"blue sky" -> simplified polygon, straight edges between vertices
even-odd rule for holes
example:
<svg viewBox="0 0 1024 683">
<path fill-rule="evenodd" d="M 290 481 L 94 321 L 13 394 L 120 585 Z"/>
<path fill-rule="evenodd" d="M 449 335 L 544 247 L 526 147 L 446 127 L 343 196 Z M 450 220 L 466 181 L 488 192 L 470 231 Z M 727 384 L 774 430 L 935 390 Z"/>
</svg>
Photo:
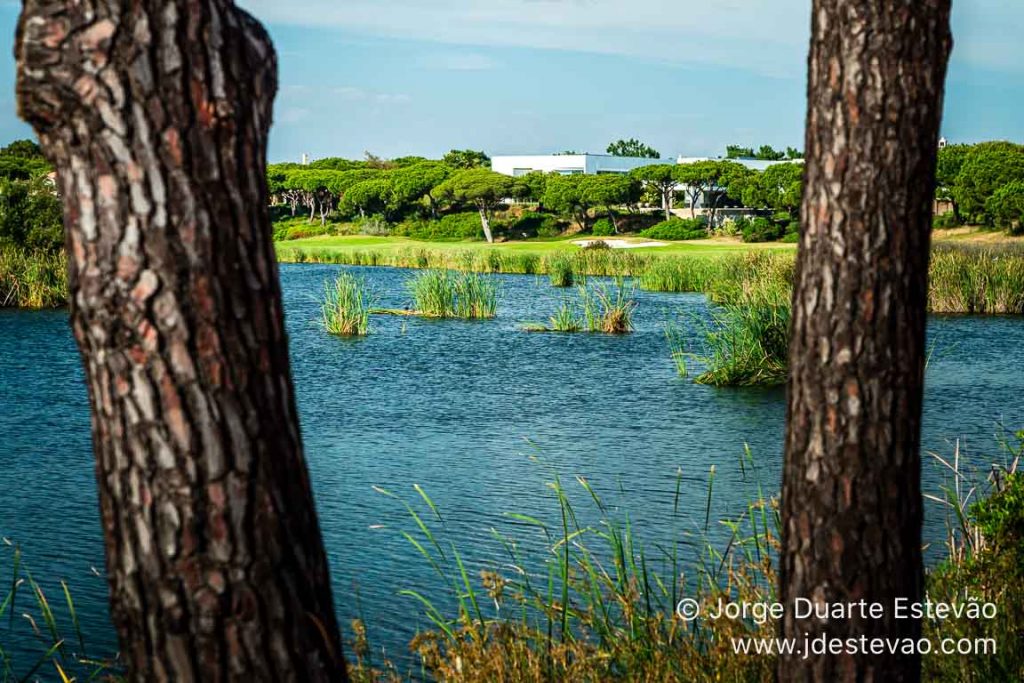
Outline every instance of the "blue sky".
<svg viewBox="0 0 1024 683">
<path fill-rule="evenodd" d="M 810 0 L 630 0 L 287 0 L 241 0 L 241 4 L 268 25 L 280 55 L 281 83 L 269 156 L 273 161 L 296 160 L 300 155 L 361 157 L 365 150 L 386 157 L 414 154 L 434 157 L 451 148 L 475 147 L 491 154 L 563 151 L 602 151 L 609 141 L 622 137 L 638 137 L 668 156 L 718 154 L 730 143 L 802 146 L 805 76 Z M 957 43 L 949 76 L 944 134 L 953 141 L 1024 138 L 1024 44 L 1017 35 L 1024 24 L 1024 2 L 1000 0 L 954 0 L 954 32 Z M 14 113 L 11 47 L 19 2 L 0 0 L 0 29 L 7 37 L 0 49 L 0 142 L 31 134 Z"/>
</svg>

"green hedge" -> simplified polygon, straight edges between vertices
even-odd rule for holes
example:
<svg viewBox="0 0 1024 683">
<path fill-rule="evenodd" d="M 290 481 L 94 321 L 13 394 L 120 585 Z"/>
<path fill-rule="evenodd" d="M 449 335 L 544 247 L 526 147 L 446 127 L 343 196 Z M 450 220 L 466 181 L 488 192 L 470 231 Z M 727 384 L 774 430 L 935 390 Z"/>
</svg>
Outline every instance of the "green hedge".
<svg viewBox="0 0 1024 683">
<path fill-rule="evenodd" d="M 708 237 L 707 224 L 705 219 L 701 218 L 687 219 L 673 218 L 659 223 L 640 232 L 640 235 L 648 238 L 664 240 L 685 240 L 704 239 Z"/>
<path fill-rule="evenodd" d="M 783 237 L 786 233 L 787 224 L 781 223 L 776 223 L 764 217 L 756 217 L 751 220 L 745 221 L 741 228 L 742 241 L 750 243 L 776 241 Z"/>
<path fill-rule="evenodd" d="M 525 211 L 519 216 L 505 222 L 504 228 L 512 239 L 521 239 L 525 234 L 528 238 L 532 236 L 543 237 L 556 237 L 562 233 L 562 228 L 557 217 L 553 215 L 534 211 Z"/>
<path fill-rule="evenodd" d="M 601 218 L 594 223 L 592 229 L 592 234 L 595 236 L 610 236 L 615 234 L 614 226 L 609 218 Z"/>
<path fill-rule="evenodd" d="M 959 227 L 960 223 L 952 212 L 947 212 L 933 217 L 933 228 L 938 229 L 946 229 Z"/>
<path fill-rule="evenodd" d="M 429 220 L 417 219 L 404 222 L 395 227 L 393 234 L 417 239 L 442 241 L 449 240 L 479 240 L 484 238 L 479 212 L 465 212 L 445 215 L 439 220 Z"/>
</svg>

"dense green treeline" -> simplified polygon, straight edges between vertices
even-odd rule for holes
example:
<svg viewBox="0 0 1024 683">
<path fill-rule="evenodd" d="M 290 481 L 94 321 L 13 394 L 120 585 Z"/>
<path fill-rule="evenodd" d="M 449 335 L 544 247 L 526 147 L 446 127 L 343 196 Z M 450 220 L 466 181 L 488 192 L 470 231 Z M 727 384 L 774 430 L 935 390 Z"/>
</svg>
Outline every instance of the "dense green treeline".
<svg viewBox="0 0 1024 683">
<path fill-rule="evenodd" d="M 937 224 L 944 227 L 966 224 L 975 224 L 1009 230 L 1014 235 L 1022 231 L 1021 221 L 1024 210 L 1024 145 L 1001 141 L 972 144 L 946 145 L 939 153 L 936 183 L 936 198 L 949 204 L 951 211 L 937 220 Z"/>
<path fill-rule="evenodd" d="M 0 150 L 0 307 L 11 306 L 40 308 L 64 304 L 67 294 L 65 260 L 62 252 L 63 238 L 62 208 L 51 173 L 52 169 L 43 156 L 38 145 L 31 140 L 15 141 Z"/>
<path fill-rule="evenodd" d="M 670 163 L 642 167 L 627 175 L 565 175 L 534 172 L 514 178 L 490 171 L 487 155 L 469 150 L 454 150 L 439 160 L 410 157 L 385 161 L 369 155 L 366 160 L 324 159 L 307 165 L 277 164 L 268 167 L 268 179 L 275 212 L 278 239 L 291 239 L 325 233 L 393 234 L 428 239 L 507 238 L 552 237 L 569 229 L 606 235 L 646 230 L 662 221 L 661 215 L 643 209 L 663 209 L 662 234 L 679 234 L 672 208 L 681 200 L 692 210 L 703 209 L 699 225 L 688 224 L 685 239 L 707 237 L 717 232 L 740 235 L 749 241 L 767 241 L 797 232 L 794 219 L 801 198 L 802 164 L 785 162 L 760 173 L 730 160 L 711 160 L 682 165 Z M 751 224 L 720 220 L 720 210 L 739 206 L 758 210 Z"/>
<path fill-rule="evenodd" d="M 55 252 L 63 245 L 62 211 L 54 183 L 50 175 L 52 169 L 43 157 L 37 144 L 23 139 L 0 149 L 0 247 Z"/>
<path fill-rule="evenodd" d="M 654 211 L 660 208 L 661 222 L 655 232 L 665 239 L 693 239 L 720 234 L 738 236 L 750 242 L 798 239 L 797 219 L 803 191 L 803 156 L 792 147 L 783 152 L 763 144 L 759 150 L 731 145 L 727 157 L 684 164 L 668 163 L 640 167 L 627 175 L 562 175 L 535 172 L 513 178 L 490 171 L 486 153 L 456 149 L 437 161 L 414 156 L 385 161 L 369 154 L 365 160 L 326 159 L 307 165 L 273 164 L 269 170 L 271 192 L 278 210 L 279 240 L 326 232 L 360 232 L 364 234 L 393 234 L 433 239 L 550 237 L 569 230 L 605 235 L 649 230 L 659 222 Z M 968 223 L 1018 232 L 1024 207 L 1024 147 L 1011 142 L 986 142 L 973 145 L 950 145 L 941 149 L 935 199 L 949 203 L 951 214 L 936 218 L 939 228 Z M 634 139 L 613 144 L 609 150 L 636 149 L 649 156 L 655 152 Z M 739 161 L 748 158 L 779 162 L 763 170 L 753 170 Z M 690 219 L 701 224 L 679 223 L 677 205 L 690 210 Z M 303 228 L 287 220 L 301 217 L 307 225 L 320 224 L 320 229 Z M 530 207 L 528 220 L 521 224 L 522 208 Z"/>
</svg>

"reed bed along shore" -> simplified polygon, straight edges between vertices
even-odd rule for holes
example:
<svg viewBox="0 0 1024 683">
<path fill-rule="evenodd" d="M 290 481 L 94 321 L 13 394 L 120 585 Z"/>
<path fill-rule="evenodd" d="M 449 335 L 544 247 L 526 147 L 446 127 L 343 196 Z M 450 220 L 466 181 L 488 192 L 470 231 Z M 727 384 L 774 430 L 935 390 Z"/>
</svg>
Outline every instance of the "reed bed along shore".
<svg viewBox="0 0 1024 683">
<path fill-rule="evenodd" d="M 475 566 L 461 553 L 458 533 L 447 525 L 444 514 L 420 485 L 407 498 L 386 489 L 376 489 L 406 509 L 410 520 L 402 534 L 444 586 L 426 594 L 413 585 L 399 592 L 433 624 L 433 630 L 416 636 L 410 645 L 424 679 L 467 682 L 522 681 L 774 681 L 776 657 L 737 651 L 735 643 L 776 637 L 775 619 L 707 618 L 719 601 L 751 604 L 776 601 L 776 565 L 781 523 L 777 498 L 765 494 L 756 459 L 746 448 L 738 467 L 757 492 L 750 503 L 721 516 L 715 496 L 716 468 L 709 469 L 703 488 L 687 490 L 677 473 L 668 520 L 674 530 L 668 543 L 644 546 L 622 507 L 608 500 L 583 476 L 567 482 L 549 464 L 551 511 L 543 520 L 509 511 L 505 515 L 515 526 L 491 528 L 497 558 Z M 948 511 L 946 551 L 927 572 L 927 593 L 953 603 L 967 599 L 996 604 L 995 619 L 972 619 L 967 616 L 923 621 L 924 636 L 934 644 L 949 637 L 998 642 L 998 652 L 944 655 L 935 647 L 923 660 L 926 681 L 1010 681 L 1024 677 L 1024 644 L 1018 626 L 1024 615 L 1024 506 L 1024 480 L 1017 470 L 1024 452 L 1024 432 L 1004 435 L 988 476 L 963 470 L 958 447 L 952 458 L 933 457 L 948 470 L 946 486 L 928 498 Z M 407 678 L 367 641 L 365 623 L 353 622 L 350 671 L 355 681 L 399 681 Z M 685 600 L 700 606 L 696 620 L 679 618 Z M 709 529 L 723 529 L 727 538 L 713 543 Z M 525 549 L 539 545 L 544 567 Z"/>
<path fill-rule="evenodd" d="M 589 276 L 634 277 L 640 289 L 655 292 L 689 292 L 704 293 L 717 303 L 735 302 L 757 290 L 769 290 L 772 296 L 788 297 L 794 276 L 795 254 L 791 252 L 763 251 L 740 254 L 688 255 L 664 255 L 607 249 L 568 251 L 542 255 L 495 249 L 441 249 L 412 248 L 405 250 L 308 251 L 296 248 L 278 248 L 279 259 L 292 263 L 330 263 L 347 265 L 447 269 L 467 272 L 548 275 L 553 286 L 568 287 Z M 1003 245 L 986 246 L 939 245 L 934 250 L 930 275 L 929 311 L 938 314 L 1024 314 L 1024 248 Z"/>
<path fill-rule="evenodd" d="M 1018 247 L 1002 248 L 962 246 L 956 247 L 940 246 L 933 250 L 930 275 L 929 308 L 933 313 L 946 314 L 1024 314 L 1024 248 Z"/>
<path fill-rule="evenodd" d="M 28 252 L 18 249 L 8 247 L 0 249 L 0 307 L 38 309 L 59 307 L 65 305 L 68 297 L 67 268 L 66 258 L 62 252 Z"/>
<path fill-rule="evenodd" d="M 311 263 L 449 270 L 462 272 L 547 275 L 554 286 L 571 287 L 590 276 L 635 278 L 639 289 L 655 292 L 702 292 L 718 303 L 727 303 L 756 289 L 788 291 L 792 284 L 795 253 L 779 251 L 759 251 L 746 253 L 667 255 L 608 249 L 583 249 L 542 254 L 500 249 L 440 249 L 418 248 L 379 250 L 312 250 L 278 246 L 278 257 L 284 263 Z M 1010 245 L 940 245 L 934 249 L 931 271 L 929 310 L 937 314 L 1024 314 L 1024 248 Z M 0 249 L 0 307 L 44 308 L 66 305 L 67 299 L 66 259 L 63 254 L 27 253 L 11 248 Z"/>
</svg>

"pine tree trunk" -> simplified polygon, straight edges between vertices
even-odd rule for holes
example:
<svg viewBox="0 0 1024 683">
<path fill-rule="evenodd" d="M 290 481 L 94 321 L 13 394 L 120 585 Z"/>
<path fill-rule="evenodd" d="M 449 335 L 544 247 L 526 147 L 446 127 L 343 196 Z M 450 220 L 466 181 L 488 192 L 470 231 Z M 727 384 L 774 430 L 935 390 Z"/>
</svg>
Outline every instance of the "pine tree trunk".
<svg viewBox="0 0 1024 683">
<path fill-rule="evenodd" d="M 789 606 L 798 597 L 823 605 L 862 599 L 885 606 L 883 619 L 797 619 L 789 608 L 781 628 L 785 637 L 874 638 L 918 638 L 921 623 L 892 616 L 896 597 L 918 600 L 922 594 L 920 442 L 932 197 L 947 62 L 950 49 L 949 0 L 814 0 L 809 77 L 806 189 L 803 207 L 803 230 L 795 284 L 786 446 L 782 500 L 781 599 Z M 778 674 L 781 681 L 915 681 L 920 679 L 920 656 L 897 654 L 839 654 L 804 658 L 802 654 L 780 658 Z"/>
<path fill-rule="evenodd" d="M 25 1 L 16 46 L 20 114 L 35 127 L 46 154 L 56 166 L 64 204 L 71 292 L 70 318 L 86 371 L 113 618 L 131 681 L 342 681 L 345 674 L 325 554 L 300 439 L 267 205 L 265 150 L 276 85 L 276 55 L 263 27 L 227 0 Z"/>
<path fill-rule="evenodd" d="M 487 243 L 493 243 L 493 235 L 490 228 L 489 219 L 486 209 L 480 206 L 478 209 L 482 227 Z"/>
</svg>

